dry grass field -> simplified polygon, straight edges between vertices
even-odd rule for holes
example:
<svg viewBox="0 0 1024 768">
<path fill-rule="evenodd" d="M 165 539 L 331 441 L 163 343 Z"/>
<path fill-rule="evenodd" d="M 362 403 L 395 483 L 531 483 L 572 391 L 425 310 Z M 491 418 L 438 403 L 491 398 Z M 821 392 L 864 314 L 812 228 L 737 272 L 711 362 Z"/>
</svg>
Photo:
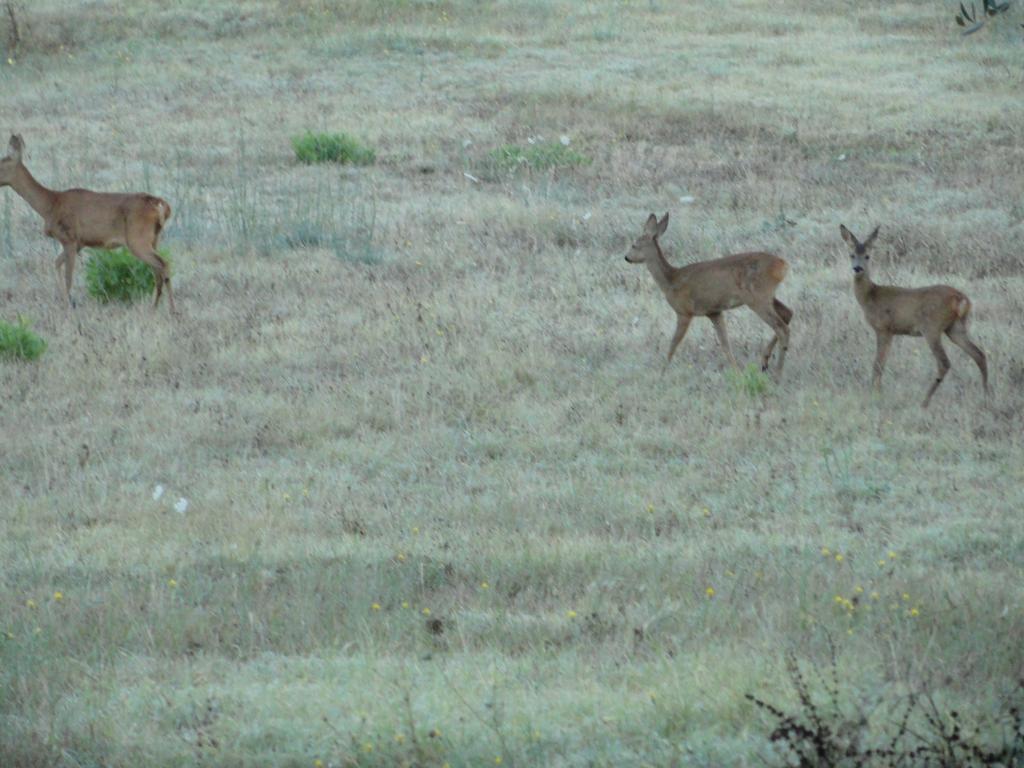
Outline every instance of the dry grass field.
<svg viewBox="0 0 1024 768">
<path fill-rule="evenodd" d="M 50 345 L 40 360 L 0 366 L 0 766 L 736 766 L 778 764 L 765 717 L 744 693 L 790 709 L 797 704 L 785 658 L 796 657 L 817 697 L 834 670 L 846 706 L 885 713 L 917 691 L 979 723 L 1001 709 L 1024 669 L 1024 9 L 1018 5 L 966 39 L 953 23 L 954 2 L 751 2 L 696 4 L 657 0 L 35 0 L 18 4 L 21 42 L 0 61 L 0 131 L 24 135 L 27 166 L 48 186 L 157 193 L 175 209 L 163 241 L 172 254 L 179 319 L 147 305 L 103 305 L 88 297 L 80 265 L 71 312 L 62 307 L 52 264 L 59 250 L 21 197 L 0 189 L 0 320 L 27 318 Z M 772 250 L 791 264 L 778 296 L 796 311 L 785 373 L 778 383 L 728 370 L 709 322 L 698 318 L 664 377 L 660 371 L 675 319 L 647 271 L 622 260 L 650 211 L 672 213 L 664 244 L 675 265 L 743 250 Z M 947 342 L 953 368 L 927 412 L 919 407 L 935 365 L 922 339 L 897 338 L 879 398 L 868 391 L 875 342 L 856 302 L 840 222 L 862 236 L 881 223 L 873 264 L 878 282 L 957 285 L 973 299 L 972 333 L 989 358 L 994 396 L 985 401 L 973 362 Z M 307 130 L 351 133 L 377 152 L 372 166 L 299 164 L 290 141 Z M 728 315 L 732 347 L 742 362 L 755 361 L 770 331 L 744 308 Z M 575 165 L 502 162 L 513 146 L 577 153 Z"/>
</svg>

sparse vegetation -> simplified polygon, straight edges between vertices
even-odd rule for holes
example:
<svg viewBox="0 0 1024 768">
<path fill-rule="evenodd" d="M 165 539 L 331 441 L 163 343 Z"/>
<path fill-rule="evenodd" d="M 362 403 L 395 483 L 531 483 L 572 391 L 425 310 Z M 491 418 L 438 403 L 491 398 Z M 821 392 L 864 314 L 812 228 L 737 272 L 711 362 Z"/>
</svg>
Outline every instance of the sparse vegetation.
<svg viewBox="0 0 1024 768">
<path fill-rule="evenodd" d="M 34 360 L 41 356 L 47 347 L 46 341 L 31 330 L 27 321 L 20 318 L 17 324 L 13 324 L 0 320 L 0 359 L 7 360 Z"/>
<path fill-rule="evenodd" d="M 304 164 L 329 163 L 360 165 L 370 165 L 374 163 L 376 155 L 373 149 L 365 146 L 352 136 L 342 133 L 318 133 L 309 132 L 292 138 L 292 143 L 297 159 Z"/>
<path fill-rule="evenodd" d="M 122 247 L 115 249 L 92 249 L 86 259 L 86 283 L 89 294 L 98 301 L 105 303 L 115 301 L 129 303 L 154 295 L 155 279 L 151 267 L 137 258 L 129 249 Z M 158 249 L 159 255 L 170 264 L 170 255 L 166 249 Z"/>
<path fill-rule="evenodd" d="M 590 163 L 591 159 L 567 145 L 553 141 L 539 141 L 525 146 L 513 145 L 505 145 L 492 150 L 487 157 L 488 164 L 496 173 L 512 173 L 524 170 L 540 171 L 586 165 Z"/>
<path fill-rule="evenodd" d="M 780 757 L 769 738 L 778 723 L 743 695 L 748 692 L 793 717 L 802 711 L 782 656 L 793 651 L 820 709 L 821 638 L 838 639 L 841 724 L 882 700 L 862 743 L 884 745 L 912 692 L 920 694 L 914 730 L 927 735 L 925 692 L 986 749 L 997 750 L 1009 692 L 1024 668 L 1024 475 L 1024 278 L 1021 267 L 1024 111 L 1019 82 L 1021 39 L 1005 32 L 1019 4 L 964 46 L 948 5 L 923 15 L 920 3 L 723 3 L 704 13 L 685 3 L 607 0 L 203 2 L 35 0 L 24 7 L 20 58 L 0 67 L 0 102 L 31 149 L 31 168 L 51 186 L 152 192 L 175 209 L 161 240 L 175 257 L 179 319 L 87 301 L 65 308 L 38 215 L 10 190 L 0 190 L 0 302 L 8 319 L 30 316 L 50 346 L 37 364 L 0 364 L 0 766 L 15 768 L 181 766 L 327 767 L 758 766 Z M 673 215 L 664 243 L 674 265 L 745 251 L 773 251 L 791 265 L 778 297 L 795 311 L 785 373 L 763 396 L 735 390 L 711 323 L 698 320 L 662 375 L 675 320 L 647 270 L 622 261 L 649 211 Z M 876 342 L 856 301 L 840 221 L 860 232 L 881 224 L 879 284 L 962 286 L 973 302 L 971 330 L 990 359 L 994 396 L 985 402 L 971 359 L 950 347 L 953 369 L 925 413 L 920 388 L 936 365 L 925 343 L 894 344 L 880 399 L 869 391 Z M 298 163 L 288 141 L 312 125 L 357 130 L 380 155 L 369 167 Z M 565 135 L 589 165 L 481 174 L 492 148 Z M 752 311 L 729 313 L 729 340 L 740 363 L 757 360 L 771 333 Z"/>
</svg>

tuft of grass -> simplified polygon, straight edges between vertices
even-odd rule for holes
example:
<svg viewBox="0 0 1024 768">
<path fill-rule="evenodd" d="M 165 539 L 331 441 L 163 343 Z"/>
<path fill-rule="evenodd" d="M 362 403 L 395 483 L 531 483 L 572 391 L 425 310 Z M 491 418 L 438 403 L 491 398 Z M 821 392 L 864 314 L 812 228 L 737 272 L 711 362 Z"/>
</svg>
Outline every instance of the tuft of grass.
<svg viewBox="0 0 1024 768">
<path fill-rule="evenodd" d="M 307 164 L 330 163 L 360 165 L 372 165 L 376 157 L 374 150 L 362 144 L 359 140 L 345 133 L 319 133 L 307 132 L 306 134 L 292 138 L 292 145 L 298 161 Z"/>
<path fill-rule="evenodd" d="M 759 369 L 755 363 L 749 363 L 745 369 L 739 371 L 731 369 L 726 371 L 726 379 L 731 387 L 737 392 L 752 397 L 762 396 L 769 391 L 771 383 L 770 377 Z"/>
<path fill-rule="evenodd" d="M 24 318 L 19 318 L 17 325 L 0 320 L 0 359 L 11 360 L 34 360 L 41 356 L 48 346 L 45 340 L 30 330 L 29 324 Z"/>
<path fill-rule="evenodd" d="M 86 283 L 89 294 L 94 298 L 103 303 L 118 301 L 129 303 L 152 294 L 155 286 L 155 278 L 151 267 L 140 260 L 126 247 L 115 249 L 93 249 L 86 263 Z M 159 255 L 170 264 L 169 253 L 164 249 L 159 249 Z"/>
<path fill-rule="evenodd" d="M 559 142 L 532 143 L 524 147 L 517 145 L 505 145 L 492 150 L 487 157 L 488 163 L 496 172 L 513 173 L 523 170 L 537 171 L 582 166 L 592 162 L 591 158 Z"/>
</svg>

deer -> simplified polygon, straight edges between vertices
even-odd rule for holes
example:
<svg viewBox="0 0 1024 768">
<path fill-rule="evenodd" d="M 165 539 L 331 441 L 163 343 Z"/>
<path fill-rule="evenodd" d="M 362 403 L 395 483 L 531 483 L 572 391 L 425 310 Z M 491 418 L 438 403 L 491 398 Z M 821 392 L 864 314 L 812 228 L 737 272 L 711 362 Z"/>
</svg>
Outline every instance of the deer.
<svg viewBox="0 0 1024 768">
<path fill-rule="evenodd" d="M 948 285 L 935 285 L 918 288 L 907 288 L 875 284 L 871 279 L 868 265 L 871 249 L 879 233 L 877 226 L 862 243 L 841 223 L 840 234 L 851 250 L 850 256 L 854 279 L 854 293 L 869 326 L 875 331 L 877 348 L 873 371 L 872 387 L 881 392 L 881 378 L 894 336 L 920 336 L 926 340 L 935 358 L 938 370 L 936 378 L 927 391 L 922 407 L 927 408 L 935 392 L 941 384 L 951 366 L 941 341 L 943 333 L 972 358 L 980 370 L 985 396 L 989 394 L 986 354 L 968 337 L 968 320 L 973 305 L 964 293 Z"/>
<path fill-rule="evenodd" d="M 633 244 L 624 259 L 631 264 L 646 264 L 653 278 L 677 316 L 677 324 L 662 371 L 664 376 L 676 350 L 685 336 L 694 317 L 703 316 L 711 321 L 725 355 L 734 368 L 740 368 L 730 348 L 723 312 L 742 306 L 748 307 L 772 329 L 773 335 L 762 353 L 761 371 L 766 373 L 775 347 L 779 346 L 776 377 L 781 376 L 789 341 L 789 325 L 794 312 L 773 295 L 788 272 L 788 263 L 779 256 L 763 252 L 741 253 L 679 267 L 671 266 L 658 240 L 667 228 L 670 214 L 666 213 L 660 221 L 651 212 L 640 236 Z"/>
<path fill-rule="evenodd" d="M 21 135 L 11 135 L 6 156 L 0 158 L 0 188 L 9 186 L 44 219 L 44 234 L 60 243 L 62 250 L 55 263 L 59 285 L 62 268 L 64 280 L 61 288 L 65 303 L 71 308 L 71 291 L 74 266 L 80 249 L 88 247 L 111 248 L 126 246 L 138 259 L 151 266 L 155 279 L 155 294 L 154 309 L 158 307 L 165 285 L 171 314 L 176 314 L 168 265 L 156 250 L 159 236 L 171 215 L 171 206 L 161 198 L 141 193 L 103 193 L 80 189 L 57 191 L 46 188 L 34 178 L 22 162 L 25 145 Z"/>
</svg>

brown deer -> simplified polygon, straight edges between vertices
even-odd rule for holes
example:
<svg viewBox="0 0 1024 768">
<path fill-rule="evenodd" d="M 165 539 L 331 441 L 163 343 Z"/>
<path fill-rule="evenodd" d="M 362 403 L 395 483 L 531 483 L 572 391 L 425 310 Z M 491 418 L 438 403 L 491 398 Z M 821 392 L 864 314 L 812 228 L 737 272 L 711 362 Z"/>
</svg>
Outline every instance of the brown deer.
<svg viewBox="0 0 1024 768">
<path fill-rule="evenodd" d="M 126 246 L 139 259 L 151 267 L 155 278 L 155 309 L 166 286 L 170 311 L 176 313 L 167 262 L 156 251 L 159 235 L 171 215 L 170 205 L 163 199 L 146 194 L 100 193 L 82 189 L 59 191 L 47 189 L 34 178 L 21 161 L 25 145 L 20 135 L 13 135 L 10 139 L 6 157 L 0 158 L 0 187 L 10 186 L 44 219 L 44 234 L 61 243 L 62 251 L 56 262 L 59 283 L 62 266 L 64 271 L 63 296 L 69 307 L 74 266 L 79 250 L 84 247 L 111 248 Z"/>
<path fill-rule="evenodd" d="M 789 324 L 794 312 L 773 296 L 788 270 L 787 261 L 777 256 L 764 252 L 743 253 L 691 264 L 678 268 L 671 265 L 666 259 L 658 239 L 667 229 L 668 213 L 660 220 L 652 213 L 647 219 L 642 233 L 625 257 L 626 261 L 634 264 L 645 263 L 672 309 L 677 313 L 677 325 L 663 369 L 664 373 L 694 316 L 705 316 L 712 322 L 721 345 L 728 359 L 734 367 L 738 366 L 729 345 L 723 313 L 727 310 L 746 305 L 773 329 L 774 335 L 765 348 L 762 357 L 762 370 L 767 371 L 774 347 L 778 344 L 780 348 L 777 365 L 777 375 L 781 375 L 789 340 Z"/>
<path fill-rule="evenodd" d="M 868 270 L 869 252 L 878 234 L 879 226 L 861 243 L 844 225 L 840 225 L 841 236 L 851 249 L 851 259 L 854 276 L 854 292 L 868 323 L 876 333 L 877 351 L 873 372 L 872 386 L 880 391 L 882 374 L 894 335 L 923 336 L 929 345 L 938 365 L 938 375 L 928 390 L 922 405 L 925 409 L 950 368 L 950 363 L 941 342 L 943 332 L 972 358 L 980 370 L 984 392 L 989 393 L 986 356 L 969 338 L 967 333 L 971 302 L 963 292 L 946 285 L 936 285 L 914 289 L 873 284 Z"/>
</svg>

